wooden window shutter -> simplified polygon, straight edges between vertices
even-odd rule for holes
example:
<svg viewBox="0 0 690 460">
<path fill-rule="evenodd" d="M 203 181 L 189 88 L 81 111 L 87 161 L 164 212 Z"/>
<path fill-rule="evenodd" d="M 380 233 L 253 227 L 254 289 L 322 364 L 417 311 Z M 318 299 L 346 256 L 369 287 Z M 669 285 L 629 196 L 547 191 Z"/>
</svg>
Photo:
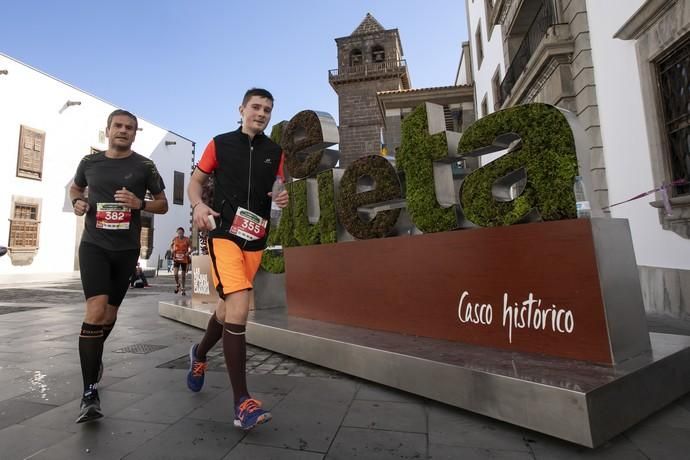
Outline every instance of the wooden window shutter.
<svg viewBox="0 0 690 460">
<path fill-rule="evenodd" d="M 20 134 L 17 165 L 17 176 L 37 180 L 41 180 L 45 141 L 45 132 L 27 127 L 22 125 L 20 128 Z"/>
</svg>

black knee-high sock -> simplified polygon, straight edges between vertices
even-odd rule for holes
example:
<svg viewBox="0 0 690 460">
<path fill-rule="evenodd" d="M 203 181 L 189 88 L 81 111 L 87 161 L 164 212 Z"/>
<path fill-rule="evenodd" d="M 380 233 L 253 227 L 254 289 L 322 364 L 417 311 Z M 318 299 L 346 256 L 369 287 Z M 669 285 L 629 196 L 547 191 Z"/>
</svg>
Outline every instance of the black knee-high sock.
<svg viewBox="0 0 690 460">
<path fill-rule="evenodd" d="M 223 323 L 219 321 L 215 312 L 209 320 L 206 331 L 196 350 L 196 358 L 201 361 L 206 361 L 208 352 L 221 338 L 223 334 Z"/>
<path fill-rule="evenodd" d="M 114 327 L 116 321 L 111 322 L 113 323 L 103 325 L 103 335 L 102 339 L 103 345 L 107 339 L 112 331 Z M 101 352 L 99 358 L 99 362 L 102 362 L 102 357 L 104 348 L 102 345 L 101 350 Z"/>
<path fill-rule="evenodd" d="M 242 397 L 249 397 L 246 381 L 246 345 L 245 334 L 246 326 L 228 323 L 226 322 L 223 329 L 223 348 L 226 366 L 233 390 L 235 406 L 237 405 Z"/>
<path fill-rule="evenodd" d="M 113 321 L 112 323 L 103 325 L 103 342 L 105 342 L 112 331 L 116 322 L 117 321 Z"/>
<path fill-rule="evenodd" d="M 91 324 L 83 323 L 79 337 L 79 350 L 82 372 L 84 388 L 84 395 L 93 390 L 97 381 L 98 372 L 103 348 L 103 326 Z"/>
</svg>

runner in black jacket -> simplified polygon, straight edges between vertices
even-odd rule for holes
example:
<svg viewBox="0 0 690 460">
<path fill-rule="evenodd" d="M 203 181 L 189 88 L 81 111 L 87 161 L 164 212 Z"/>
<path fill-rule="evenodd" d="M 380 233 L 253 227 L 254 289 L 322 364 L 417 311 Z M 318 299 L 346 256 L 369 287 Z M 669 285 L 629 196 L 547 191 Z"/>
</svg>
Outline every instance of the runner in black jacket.
<svg viewBox="0 0 690 460">
<path fill-rule="evenodd" d="M 212 278 L 221 299 L 200 343 L 193 345 L 190 351 L 190 369 L 187 380 L 188 387 L 193 391 L 200 391 L 203 385 L 206 366 L 206 354 L 222 336 L 226 364 L 234 394 L 235 425 L 247 430 L 270 419 L 272 414 L 261 407 L 261 403 L 251 397 L 247 389 L 245 365 L 246 359 L 245 327 L 249 309 L 249 293 L 265 247 L 269 230 L 271 199 L 282 209 L 289 202 L 286 190 L 272 197 L 272 185 L 278 176 L 283 181 L 283 156 L 280 147 L 262 133 L 269 122 L 273 105 L 273 97 L 267 90 L 251 89 L 246 93 L 239 109 L 242 119 L 241 129 L 214 137 L 205 150 L 191 178 L 188 192 L 193 209 L 194 224 L 201 230 L 210 230 L 209 215 L 215 218 L 215 229 L 210 232 L 208 242 L 212 265 Z M 214 198 L 212 208 L 202 202 L 202 188 L 212 173 L 214 178 Z"/>
</svg>

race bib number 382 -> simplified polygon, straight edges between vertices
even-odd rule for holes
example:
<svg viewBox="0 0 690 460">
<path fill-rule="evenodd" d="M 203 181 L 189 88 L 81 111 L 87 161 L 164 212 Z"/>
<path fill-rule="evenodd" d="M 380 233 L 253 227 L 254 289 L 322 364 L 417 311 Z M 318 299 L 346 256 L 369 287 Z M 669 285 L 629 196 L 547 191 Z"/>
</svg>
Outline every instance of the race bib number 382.
<svg viewBox="0 0 690 460">
<path fill-rule="evenodd" d="M 111 230 L 126 230 L 130 228 L 131 216 L 131 208 L 120 203 L 97 203 L 96 222 L 96 228 Z"/>
<path fill-rule="evenodd" d="M 230 229 L 230 233 L 238 236 L 246 240 L 251 241 L 263 238 L 266 234 L 267 220 L 252 212 L 241 207 L 238 207 L 231 226 Z"/>
</svg>

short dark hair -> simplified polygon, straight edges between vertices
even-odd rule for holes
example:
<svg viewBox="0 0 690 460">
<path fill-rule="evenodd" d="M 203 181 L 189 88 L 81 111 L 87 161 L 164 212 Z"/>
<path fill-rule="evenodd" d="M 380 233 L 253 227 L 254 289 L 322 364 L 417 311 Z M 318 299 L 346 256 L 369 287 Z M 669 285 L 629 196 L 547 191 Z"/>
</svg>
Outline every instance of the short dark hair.
<svg viewBox="0 0 690 460">
<path fill-rule="evenodd" d="M 109 128 L 111 124 L 113 117 L 123 115 L 121 116 L 126 116 L 134 120 L 135 124 L 135 128 L 138 128 L 138 122 L 137 117 L 130 112 L 122 109 L 118 109 L 114 111 L 108 116 L 107 123 L 107 128 Z"/>
<path fill-rule="evenodd" d="M 179 227 L 178 226 L 177 231 L 182 230 L 184 233 L 184 228 L 183 227 Z"/>
<path fill-rule="evenodd" d="M 272 95 L 268 90 L 260 88 L 252 88 L 247 90 L 243 98 L 242 105 L 244 107 L 252 96 L 257 96 L 269 99 L 274 104 L 274 99 Z"/>
</svg>

